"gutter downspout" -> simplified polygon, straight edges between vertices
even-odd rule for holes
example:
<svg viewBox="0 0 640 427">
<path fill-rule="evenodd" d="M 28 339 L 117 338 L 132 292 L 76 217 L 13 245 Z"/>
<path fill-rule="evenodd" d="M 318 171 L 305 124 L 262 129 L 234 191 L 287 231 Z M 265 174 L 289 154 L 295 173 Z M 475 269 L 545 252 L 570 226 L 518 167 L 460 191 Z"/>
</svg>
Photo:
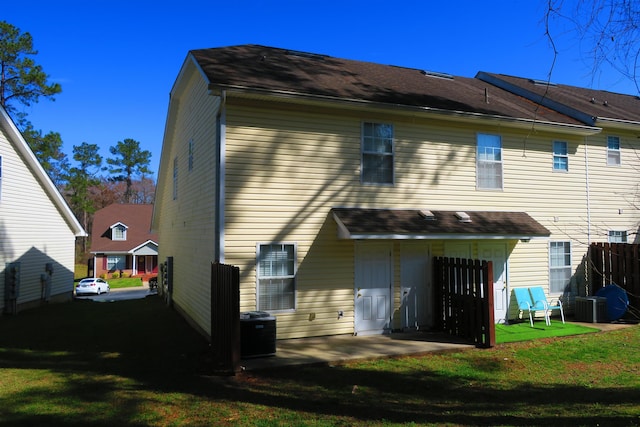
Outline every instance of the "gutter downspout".
<svg viewBox="0 0 640 427">
<path fill-rule="evenodd" d="M 226 90 L 223 90 L 220 95 L 220 111 L 216 118 L 216 144 L 215 191 L 215 241 L 214 256 L 215 262 L 224 263 L 224 240 L 225 218 L 225 178 L 226 174 L 225 167 L 226 137 Z"/>
<path fill-rule="evenodd" d="M 589 247 L 591 243 L 591 220 L 590 197 L 589 169 L 588 152 L 588 137 L 585 137 L 585 147 L 584 151 L 585 161 L 585 181 L 586 189 L 585 187 L 586 192 L 587 216 L 587 238 L 588 236 L 587 243 Z"/>
</svg>

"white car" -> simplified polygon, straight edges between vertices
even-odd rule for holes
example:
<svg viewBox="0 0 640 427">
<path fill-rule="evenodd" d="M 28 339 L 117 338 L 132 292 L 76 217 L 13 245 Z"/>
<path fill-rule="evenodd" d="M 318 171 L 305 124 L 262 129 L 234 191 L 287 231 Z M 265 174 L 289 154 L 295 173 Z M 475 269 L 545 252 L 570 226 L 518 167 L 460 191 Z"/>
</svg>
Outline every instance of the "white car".
<svg viewBox="0 0 640 427">
<path fill-rule="evenodd" d="M 104 280 L 100 278 L 85 278 L 78 283 L 76 287 L 76 295 L 89 294 L 95 294 L 99 295 L 104 292 L 109 292 L 110 288 L 109 284 Z"/>
</svg>

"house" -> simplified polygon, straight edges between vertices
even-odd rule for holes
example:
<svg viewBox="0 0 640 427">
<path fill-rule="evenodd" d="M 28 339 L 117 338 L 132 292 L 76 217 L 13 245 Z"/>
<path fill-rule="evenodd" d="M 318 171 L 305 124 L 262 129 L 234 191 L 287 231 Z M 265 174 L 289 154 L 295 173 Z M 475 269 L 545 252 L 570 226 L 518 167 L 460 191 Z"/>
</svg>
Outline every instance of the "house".
<svg viewBox="0 0 640 427">
<path fill-rule="evenodd" d="M 512 288 L 541 285 L 550 297 L 561 297 L 568 303 L 589 290 L 583 262 L 591 241 L 634 239 L 639 217 L 635 208 L 640 122 L 640 101 L 635 97 L 611 94 L 607 106 L 597 105 L 604 93 L 487 73 L 471 78 L 255 45 L 244 45 L 189 51 L 171 91 L 154 208 L 153 227 L 160 235 L 160 263 L 167 263 L 168 288 L 173 305 L 205 335 L 211 335 L 210 264 L 217 261 L 240 267 L 240 311 L 260 310 L 276 316 L 278 339 L 339 334 L 374 334 L 397 330 L 431 327 L 434 323 L 432 260 L 435 255 L 493 260 L 495 321 L 506 322 L 519 316 Z"/>
<path fill-rule="evenodd" d="M 144 280 L 153 275 L 157 275 L 158 259 L 158 236 L 151 232 L 150 227 L 153 209 L 153 204 L 113 204 L 97 211 L 94 215 L 90 253 L 94 255 L 90 263 L 93 267 L 93 277 L 111 278 L 114 274 L 132 276 L 141 276 Z"/>
<path fill-rule="evenodd" d="M 26 142 L 4 109 L 0 106 L 0 296 L 0 313 L 14 314 L 24 309 L 37 306 L 46 302 L 68 301 L 72 298 L 74 285 L 75 239 L 86 235 L 84 230 L 57 189 L 41 166 Z"/>
</svg>

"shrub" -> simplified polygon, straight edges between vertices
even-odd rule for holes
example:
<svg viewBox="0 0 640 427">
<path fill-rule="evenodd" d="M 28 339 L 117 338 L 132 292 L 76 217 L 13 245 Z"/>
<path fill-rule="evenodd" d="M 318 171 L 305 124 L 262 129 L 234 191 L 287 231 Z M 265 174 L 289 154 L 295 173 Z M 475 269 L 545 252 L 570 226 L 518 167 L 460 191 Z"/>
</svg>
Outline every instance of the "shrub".
<svg viewBox="0 0 640 427">
<path fill-rule="evenodd" d="M 120 273 L 118 272 L 114 272 L 111 277 L 114 279 L 116 279 L 120 278 Z"/>
</svg>

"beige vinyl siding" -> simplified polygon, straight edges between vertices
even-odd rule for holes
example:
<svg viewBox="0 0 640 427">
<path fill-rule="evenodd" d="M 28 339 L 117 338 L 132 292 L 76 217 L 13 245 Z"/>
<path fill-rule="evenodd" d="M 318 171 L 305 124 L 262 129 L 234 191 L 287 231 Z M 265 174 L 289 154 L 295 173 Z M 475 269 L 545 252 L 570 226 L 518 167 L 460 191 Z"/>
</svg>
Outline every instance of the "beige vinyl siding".
<svg viewBox="0 0 640 427">
<path fill-rule="evenodd" d="M 326 109 L 248 100 L 231 93 L 226 100 L 224 262 L 240 267 L 241 285 L 241 312 L 257 309 L 256 244 L 291 243 L 297 247 L 296 310 L 276 312 L 278 339 L 354 332 L 354 241 L 337 239 L 337 227 L 329 211 L 333 207 L 414 208 L 441 210 L 525 211 L 550 230 L 552 241 L 571 241 L 574 275 L 570 290 L 574 294 L 586 288 L 581 262 L 597 230 L 634 228 L 638 212 L 632 212 L 630 198 L 634 184 L 629 150 L 631 135 L 621 135 L 622 165 L 614 172 L 606 164 L 606 135 L 586 138 L 531 129 L 515 130 L 505 126 L 449 122 L 385 112 Z M 215 119 L 220 99 L 209 94 L 199 74 L 188 67 L 177 84 L 179 97 L 172 99 L 159 181 L 160 224 L 160 262 L 168 256 L 175 256 L 174 302 L 204 331 L 210 334 L 209 277 L 214 248 L 215 198 Z M 363 121 L 393 124 L 395 185 L 361 185 L 361 127 Z M 508 287 L 540 285 L 549 290 L 549 240 L 541 239 L 528 242 L 509 241 Z M 476 137 L 478 132 L 499 135 L 502 142 L 503 190 L 476 190 Z M 393 245 L 394 328 L 401 324 L 397 314 L 400 304 L 400 241 Z M 568 142 L 569 172 L 553 172 L 553 140 Z M 178 201 L 172 201 L 171 166 L 177 156 L 179 167 Z M 443 255 L 447 241 L 424 241 L 433 256 Z M 188 140 L 195 140 L 195 166 L 191 175 L 187 170 Z M 612 218 L 613 205 L 617 214 L 621 194 L 612 195 L 611 182 L 625 194 L 622 214 Z M 473 256 L 477 256 L 479 241 L 469 241 Z M 510 305 L 509 319 L 517 316 L 517 309 Z M 584 155 L 589 154 L 589 183 Z M 602 164 L 594 166 L 594 159 L 602 156 Z"/>
<path fill-rule="evenodd" d="M 602 134 L 589 138 L 588 143 L 589 161 L 589 181 L 590 197 L 592 206 L 591 217 L 593 225 L 591 229 L 591 241 L 607 242 L 609 230 L 628 230 L 628 241 L 633 244 L 638 228 L 638 201 L 640 197 L 639 185 L 640 181 L 640 144 L 635 134 L 605 130 Z M 607 135 L 619 136 L 621 149 L 621 166 L 610 166 L 606 165 L 607 147 Z"/>
<path fill-rule="evenodd" d="M 194 323 L 207 334 L 211 333 L 210 292 L 210 278 L 211 264 L 214 260 L 215 190 L 215 131 L 216 115 L 219 108 L 219 98 L 207 95 L 206 85 L 198 73 L 193 70 L 182 80 L 183 92 L 171 101 L 175 116 L 165 135 L 163 161 L 170 166 L 161 177 L 164 185 L 157 187 L 165 190 L 156 198 L 161 198 L 160 206 L 162 219 L 159 231 L 159 263 L 165 262 L 168 257 L 174 257 L 174 284 L 172 301 Z M 178 166 L 178 180 L 177 199 L 173 200 L 173 161 L 176 157 Z M 193 170 L 188 170 L 189 140 L 193 140 Z"/>
<path fill-rule="evenodd" d="M 366 115 L 336 114 L 270 109 L 254 109 L 245 105 L 229 106 L 227 137 L 226 261 L 242 268 L 241 310 L 256 309 L 255 243 L 284 242 L 298 244 L 297 304 L 295 312 L 278 313 L 278 338 L 353 332 L 353 243 L 317 231 L 334 228 L 334 221 L 328 215 L 330 208 L 336 206 L 473 210 L 507 210 L 527 212 L 552 231 L 551 240 L 571 240 L 574 269 L 578 267 L 586 248 L 586 188 L 583 144 L 581 138 L 514 131 L 483 126 L 458 125 L 454 128 L 428 120 L 407 120 L 397 116 L 371 118 Z M 360 184 L 360 132 L 362 120 L 393 123 L 395 140 L 395 186 L 364 185 Z M 531 285 L 531 277 L 537 277 L 536 283 L 548 287 L 548 241 L 516 242 L 509 270 L 509 287 Z M 500 191 L 476 191 L 475 165 L 477 132 L 497 134 L 502 137 L 504 188 Z M 566 140 L 569 146 L 570 168 L 568 173 L 553 172 L 553 155 L 551 144 L 554 139 Z M 400 304 L 399 262 L 396 253 L 394 293 L 395 310 Z M 328 253 L 324 257 L 308 256 L 311 246 L 320 242 Z M 350 315 L 338 320 L 335 313 L 342 309 Z M 436 244 L 433 254 L 438 256 Z"/>
<path fill-rule="evenodd" d="M 60 212 L 53 203 L 25 161 L 15 150 L 4 133 L 0 129 L 0 156 L 2 156 L 2 182 L 0 200 L 0 305 L 0 312 L 4 307 L 4 272 L 7 263 L 19 261 L 21 265 L 19 297 L 17 301 L 18 309 L 41 301 L 41 275 L 45 273 L 46 263 L 53 263 L 54 271 L 51 282 L 51 300 L 71 300 L 73 289 L 73 281 L 75 237 L 74 233 Z"/>
</svg>

